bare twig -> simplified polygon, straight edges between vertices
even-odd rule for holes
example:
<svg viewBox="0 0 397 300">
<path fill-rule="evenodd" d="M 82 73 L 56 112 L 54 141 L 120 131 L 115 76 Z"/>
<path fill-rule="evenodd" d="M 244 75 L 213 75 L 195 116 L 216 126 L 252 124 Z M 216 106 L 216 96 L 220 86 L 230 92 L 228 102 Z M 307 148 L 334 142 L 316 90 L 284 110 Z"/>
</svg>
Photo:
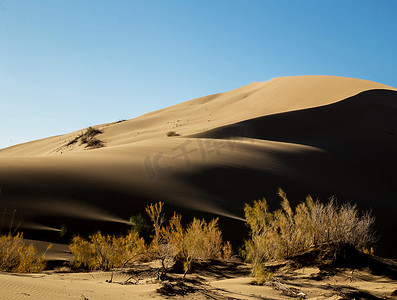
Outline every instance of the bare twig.
<svg viewBox="0 0 397 300">
<path fill-rule="evenodd" d="M 295 288 L 291 288 L 282 283 L 277 279 L 275 279 L 272 283 L 275 289 L 279 290 L 284 294 L 288 296 L 297 298 L 301 299 L 305 299 L 306 298 L 306 294 L 302 292 Z"/>
</svg>

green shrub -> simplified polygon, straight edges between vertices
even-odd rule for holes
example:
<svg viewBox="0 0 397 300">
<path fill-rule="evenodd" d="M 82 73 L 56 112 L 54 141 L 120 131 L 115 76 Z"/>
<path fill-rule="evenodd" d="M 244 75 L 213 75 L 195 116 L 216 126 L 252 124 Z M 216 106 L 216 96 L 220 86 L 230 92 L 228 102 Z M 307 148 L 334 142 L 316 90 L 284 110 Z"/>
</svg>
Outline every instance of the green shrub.
<svg viewBox="0 0 397 300">
<path fill-rule="evenodd" d="M 139 213 L 130 217 L 131 231 L 140 233 L 141 234 L 150 231 L 150 226 L 147 221 L 145 217 L 141 214 Z"/>
<path fill-rule="evenodd" d="M 60 237 L 64 237 L 67 233 L 68 229 L 67 231 L 67 228 L 65 224 L 62 224 L 59 232 Z"/>
</svg>

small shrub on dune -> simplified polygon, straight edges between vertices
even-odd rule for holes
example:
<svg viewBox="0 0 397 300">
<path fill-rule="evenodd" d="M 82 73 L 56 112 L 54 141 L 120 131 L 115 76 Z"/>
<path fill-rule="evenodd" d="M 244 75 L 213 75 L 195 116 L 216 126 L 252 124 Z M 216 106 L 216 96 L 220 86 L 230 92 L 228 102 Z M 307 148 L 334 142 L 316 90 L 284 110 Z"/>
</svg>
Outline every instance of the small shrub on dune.
<svg viewBox="0 0 397 300">
<path fill-rule="evenodd" d="M 66 146 L 70 146 L 76 143 L 77 143 L 77 142 L 80 137 L 81 136 L 78 136 L 76 137 L 72 140 L 67 143 Z"/>
<path fill-rule="evenodd" d="M 97 135 L 103 133 L 102 131 L 92 127 L 89 127 L 86 132 L 82 134 L 80 138 L 81 142 L 81 144 L 86 144 L 86 147 L 89 148 L 93 149 L 103 147 L 103 142 L 95 137 Z"/>
<path fill-rule="evenodd" d="M 95 135 L 103 133 L 102 131 L 98 129 L 93 127 L 89 127 L 83 135 L 90 137 L 95 136 Z"/>
<path fill-rule="evenodd" d="M 37 250 L 35 248 L 32 244 L 26 245 L 23 240 L 23 235 L 20 233 L 14 236 L 8 235 L 4 235 L 0 236 L 0 271 L 22 273 L 28 273 L 39 272 L 43 270 L 46 266 L 44 255 L 38 256 Z"/>
<path fill-rule="evenodd" d="M 92 149 L 96 148 L 100 148 L 104 146 L 102 141 L 95 138 L 90 138 L 92 139 L 88 139 L 86 143 L 88 145 L 85 147 L 94 148 Z"/>
<path fill-rule="evenodd" d="M 80 137 L 81 144 L 87 144 L 89 140 L 89 137 L 88 136 L 84 136 L 84 135 Z"/>
<path fill-rule="evenodd" d="M 137 232 L 131 232 L 127 235 L 118 237 L 109 235 L 102 235 L 100 231 L 92 235 L 87 239 L 78 236 L 74 237 L 69 247 L 71 251 L 74 255 L 76 260 L 76 266 L 84 265 L 91 270 L 109 270 L 115 268 L 122 267 L 136 260 L 146 252 L 146 246 L 144 241 Z"/>
<path fill-rule="evenodd" d="M 263 263 L 270 260 L 288 258 L 308 250 L 313 247 L 323 246 L 336 253 L 345 246 L 351 246 L 359 250 L 367 248 L 377 241 L 373 227 L 375 220 L 369 212 L 359 213 L 356 205 L 346 204 L 339 206 L 333 198 L 326 204 L 314 200 L 309 196 L 302 202 L 293 211 L 284 191 L 279 188 L 279 195 L 282 200 L 280 209 L 274 212 L 270 212 L 265 199 L 256 201 L 251 205 L 246 204 L 244 209 L 247 225 L 250 229 L 251 239 L 246 241 L 242 251 L 247 261 L 252 262 L 252 275 L 262 274 Z"/>
<path fill-rule="evenodd" d="M 174 131 L 169 131 L 165 134 L 169 137 L 176 136 L 179 136 L 179 134 Z"/>
<path fill-rule="evenodd" d="M 95 137 L 96 135 L 104 133 L 102 131 L 98 129 L 93 127 L 89 127 L 85 132 L 77 136 L 72 140 L 67 143 L 66 146 L 70 146 L 76 143 L 80 140 L 80 145 L 86 144 L 86 147 L 89 148 L 93 149 L 103 147 L 104 145 L 102 141 Z"/>
</svg>

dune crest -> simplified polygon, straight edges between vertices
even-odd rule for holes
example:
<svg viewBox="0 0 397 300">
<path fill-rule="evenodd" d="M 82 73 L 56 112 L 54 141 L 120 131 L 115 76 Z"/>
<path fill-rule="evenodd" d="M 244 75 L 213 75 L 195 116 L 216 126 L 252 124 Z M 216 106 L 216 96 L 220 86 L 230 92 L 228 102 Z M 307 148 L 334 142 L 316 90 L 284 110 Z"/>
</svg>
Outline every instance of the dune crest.
<svg viewBox="0 0 397 300">
<path fill-rule="evenodd" d="M 276 78 L 265 82 L 256 82 L 228 92 L 203 97 L 191 100 L 126 121 L 102 124 L 94 126 L 104 132 L 97 137 L 105 142 L 106 147 L 118 146 L 153 138 L 164 138 L 166 132 L 172 130 L 184 136 L 198 133 L 223 126 L 262 116 L 315 107 L 334 103 L 367 90 L 376 89 L 397 90 L 385 85 L 365 80 L 331 76 L 297 76 Z M 0 150 L 0 155 L 23 156 L 40 156 L 65 154 L 86 151 L 85 145 L 74 144 L 66 146 L 75 138 L 87 130 L 82 129 L 72 133 L 48 138 L 30 142 Z"/>
</svg>

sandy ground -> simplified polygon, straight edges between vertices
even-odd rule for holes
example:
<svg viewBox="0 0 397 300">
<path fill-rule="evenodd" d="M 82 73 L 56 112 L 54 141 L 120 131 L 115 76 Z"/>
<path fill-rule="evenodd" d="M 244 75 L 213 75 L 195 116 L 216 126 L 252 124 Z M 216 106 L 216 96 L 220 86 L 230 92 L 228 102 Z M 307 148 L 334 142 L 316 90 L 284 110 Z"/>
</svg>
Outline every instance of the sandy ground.
<svg viewBox="0 0 397 300">
<path fill-rule="evenodd" d="M 216 274 L 201 273 L 188 275 L 186 281 L 182 284 L 175 281 L 170 282 L 174 288 L 159 292 L 159 290 L 163 285 L 150 276 L 136 274 L 128 281 L 127 280 L 132 276 L 121 271 L 115 271 L 112 284 L 107 282 L 111 276 L 110 272 L 70 273 L 58 273 L 54 271 L 49 271 L 39 274 L 0 274 L 0 293 L 1 299 L 132 299 L 250 299 L 254 300 L 263 299 L 293 299 L 282 290 L 291 290 L 304 294 L 307 299 L 397 299 L 390 296 L 397 288 L 397 281 L 383 275 L 374 275 L 368 270 L 364 269 L 352 271 L 351 269 L 338 269 L 336 274 L 323 276 L 319 279 L 320 270 L 316 267 L 306 267 L 285 273 L 280 271 L 276 275 L 276 281 L 263 286 L 252 285 L 252 278 L 246 275 L 223 272 Z M 170 274 L 174 278 L 180 278 L 182 275 Z M 124 284 L 127 281 L 134 284 Z"/>
</svg>

